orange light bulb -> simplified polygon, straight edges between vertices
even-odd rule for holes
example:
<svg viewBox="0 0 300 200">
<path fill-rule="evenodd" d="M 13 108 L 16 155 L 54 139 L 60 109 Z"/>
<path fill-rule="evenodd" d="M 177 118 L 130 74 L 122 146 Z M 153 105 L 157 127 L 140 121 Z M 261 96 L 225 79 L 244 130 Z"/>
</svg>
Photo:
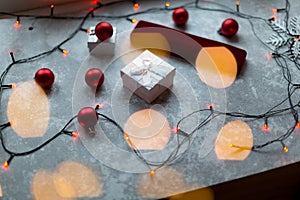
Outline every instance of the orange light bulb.
<svg viewBox="0 0 300 200">
<path fill-rule="evenodd" d="M 296 129 L 299 129 L 300 127 L 300 122 L 297 122 L 295 126 Z"/>
<path fill-rule="evenodd" d="M 3 164 L 3 169 L 8 169 L 9 168 L 9 164 L 8 161 L 5 161 Z"/>
<path fill-rule="evenodd" d="M 125 140 L 129 140 L 129 136 L 126 134 L 124 135 L 125 139 Z"/>
<path fill-rule="evenodd" d="M 79 137 L 79 133 L 75 132 L 72 132 L 72 137 L 73 139 L 77 139 Z"/>
<path fill-rule="evenodd" d="M 153 170 L 152 170 L 148 173 L 150 173 L 150 176 L 154 176 L 155 175 L 155 171 Z"/>
<path fill-rule="evenodd" d="M 140 7 L 138 3 L 136 3 L 134 5 L 134 9 L 136 10 L 140 8 L 138 7 Z"/>
</svg>

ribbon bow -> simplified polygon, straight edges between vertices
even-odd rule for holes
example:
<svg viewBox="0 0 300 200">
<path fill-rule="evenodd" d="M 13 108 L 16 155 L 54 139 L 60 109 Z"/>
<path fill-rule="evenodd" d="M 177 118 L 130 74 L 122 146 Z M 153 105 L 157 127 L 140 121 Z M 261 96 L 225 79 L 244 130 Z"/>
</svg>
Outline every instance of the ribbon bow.
<svg viewBox="0 0 300 200">
<path fill-rule="evenodd" d="M 133 68 L 130 70 L 130 74 L 133 76 L 141 76 L 141 77 L 138 81 L 142 80 L 142 85 L 150 89 L 156 85 L 162 77 L 163 79 L 167 74 L 166 70 L 165 72 L 161 67 L 158 67 L 159 63 L 157 62 L 160 60 L 156 60 L 152 61 L 152 60 L 148 58 L 144 58 L 142 61 L 142 65 L 140 62 L 136 63 L 137 67 Z"/>
</svg>

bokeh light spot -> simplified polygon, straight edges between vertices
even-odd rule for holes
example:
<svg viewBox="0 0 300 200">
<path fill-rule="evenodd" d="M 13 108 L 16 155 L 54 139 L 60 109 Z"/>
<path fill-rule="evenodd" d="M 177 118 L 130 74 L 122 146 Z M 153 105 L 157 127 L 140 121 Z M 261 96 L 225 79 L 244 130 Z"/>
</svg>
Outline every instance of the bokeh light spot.
<svg viewBox="0 0 300 200">
<path fill-rule="evenodd" d="M 225 160 L 243 160 L 247 158 L 251 151 L 251 149 L 253 145 L 253 136 L 252 132 L 250 128 L 246 122 L 239 120 L 235 120 L 237 121 L 232 121 L 228 123 L 224 126 L 222 128 L 220 131 L 215 143 L 215 152 L 218 158 L 218 159 Z"/>
<path fill-rule="evenodd" d="M 13 122 L 12 128 L 19 136 L 23 138 L 42 137 L 45 133 L 47 129 L 50 116 L 50 108 L 48 98 L 44 90 L 33 81 L 29 81 L 21 84 L 13 91 L 9 99 L 7 107 L 7 112 L 8 120 Z"/>
<path fill-rule="evenodd" d="M 125 133 L 124 134 L 130 138 L 126 141 L 131 148 L 137 149 L 158 150 L 162 149 L 166 146 L 169 141 L 171 134 L 171 129 L 167 120 L 165 116 L 159 112 L 152 109 L 146 109 L 135 112 L 131 115 L 125 124 L 124 129 Z"/>
<path fill-rule="evenodd" d="M 237 63 L 233 54 L 225 47 L 206 47 L 201 49 L 196 59 L 196 68 L 199 76 L 202 81 L 206 84 L 214 88 L 226 88 L 232 85 L 236 78 L 237 74 Z"/>
</svg>

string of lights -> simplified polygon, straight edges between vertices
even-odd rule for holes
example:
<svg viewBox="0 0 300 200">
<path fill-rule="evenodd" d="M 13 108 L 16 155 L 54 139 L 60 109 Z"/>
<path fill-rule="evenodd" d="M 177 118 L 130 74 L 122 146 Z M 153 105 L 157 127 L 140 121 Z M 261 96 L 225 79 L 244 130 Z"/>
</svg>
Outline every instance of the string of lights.
<svg viewBox="0 0 300 200">
<path fill-rule="evenodd" d="M 156 170 L 164 166 L 172 163 L 182 157 L 189 148 L 187 148 L 183 151 L 179 151 L 186 143 L 188 147 L 191 145 L 191 138 L 199 130 L 216 118 L 223 115 L 228 117 L 249 120 L 260 120 L 264 121 L 263 130 L 269 130 L 268 119 L 273 117 L 291 115 L 294 120 L 289 128 L 282 134 L 276 138 L 265 143 L 248 147 L 239 146 L 239 144 L 228 144 L 230 147 L 258 151 L 265 147 L 278 142 L 286 153 L 288 149 L 284 142 L 293 134 L 296 129 L 300 128 L 300 123 L 298 120 L 298 113 L 300 105 L 300 101 L 294 102 L 293 97 L 300 88 L 300 83 L 294 80 L 290 68 L 295 67 L 300 71 L 300 64 L 298 58 L 289 56 L 295 43 L 299 41 L 299 36 L 289 31 L 288 23 L 290 19 L 290 4 L 289 0 L 285 0 L 285 8 L 275 9 L 274 13 L 280 12 L 284 14 L 284 20 L 286 27 L 286 32 L 290 37 L 290 44 L 287 49 L 281 51 L 282 47 L 277 47 L 273 48 L 261 39 L 255 29 L 253 20 L 261 20 L 275 32 L 273 22 L 276 21 L 276 17 L 267 19 L 257 16 L 249 15 L 240 11 L 241 4 L 237 1 L 234 9 L 217 2 L 210 2 L 198 0 L 180 5 L 175 7 L 171 7 L 171 2 L 166 2 L 163 7 L 155 7 L 143 10 L 140 10 L 140 4 L 136 1 L 131 1 L 133 4 L 134 12 L 122 15 L 96 15 L 95 11 L 102 8 L 117 4 L 130 2 L 122 0 L 104 4 L 97 2 L 95 7 L 91 8 L 86 15 L 81 17 L 73 16 L 56 16 L 54 11 L 55 6 L 50 4 L 50 14 L 42 16 L 35 15 L 17 14 L 4 12 L 0 12 L 0 15 L 3 15 L 17 18 L 15 26 L 21 26 L 21 18 L 39 19 L 72 20 L 81 20 L 76 29 L 65 39 L 48 51 L 42 52 L 34 56 L 18 60 L 14 59 L 14 52 L 10 52 L 12 63 L 7 66 L 0 76 L 0 100 L 5 89 L 11 89 L 15 87 L 14 84 L 9 85 L 4 84 L 5 78 L 13 66 L 36 61 L 45 57 L 58 50 L 66 55 L 68 51 L 61 47 L 71 40 L 81 31 L 89 31 L 84 28 L 85 23 L 89 18 L 100 19 L 124 19 L 134 23 L 137 21 L 134 17 L 148 13 L 161 12 L 169 12 L 179 8 L 198 9 L 213 12 L 221 12 L 229 14 L 248 20 L 252 31 L 257 40 L 269 50 L 271 51 L 270 55 L 281 69 L 283 78 L 287 83 L 287 96 L 265 112 L 257 115 L 235 112 L 222 112 L 215 110 L 212 105 L 206 109 L 201 109 L 193 112 L 185 116 L 177 122 L 175 129 L 177 145 L 164 161 L 157 162 L 145 159 L 142 153 L 134 144 L 126 134 L 121 126 L 113 119 L 100 112 L 100 107 L 96 105 L 97 116 L 102 120 L 107 121 L 115 125 L 124 136 L 133 151 L 139 159 L 149 167 L 150 175 L 154 175 Z M 0 136 L 1 144 L 5 152 L 9 155 L 9 159 L 4 162 L 3 166 L 6 170 L 13 158 L 24 156 L 34 153 L 47 145 L 62 135 L 67 135 L 77 138 L 79 135 L 75 132 L 66 130 L 78 116 L 73 116 L 62 129 L 37 147 L 25 152 L 16 152 L 9 150 L 6 145 L 3 130 L 11 126 L 11 121 L 0 126 Z M 206 116 L 192 131 L 188 132 L 180 128 L 181 124 L 186 120 L 190 119 L 194 115 Z M 200 5 L 201 2 L 214 5 L 220 8 L 211 8 Z M 289 106 L 282 108 L 287 102 Z"/>
</svg>

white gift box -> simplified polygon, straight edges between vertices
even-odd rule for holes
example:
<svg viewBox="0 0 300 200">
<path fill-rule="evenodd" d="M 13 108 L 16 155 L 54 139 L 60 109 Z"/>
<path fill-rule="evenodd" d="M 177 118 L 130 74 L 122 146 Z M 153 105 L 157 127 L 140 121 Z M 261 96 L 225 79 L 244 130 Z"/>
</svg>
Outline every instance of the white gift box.
<svg viewBox="0 0 300 200">
<path fill-rule="evenodd" d="M 93 27 L 90 27 L 90 31 L 88 37 L 88 47 L 90 52 L 94 49 L 93 54 L 100 55 L 113 55 L 115 50 L 116 34 L 116 29 L 117 28 L 113 27 L 113 35 L 108 39 L 104 41 L 100 41 L 96 35 L 95 32 L 95 26 L 91 26 Z"/>
<path fill-rule="evenodd" d="M 121 70 L 121 77 L 123 81 L 123 86 L 127 88 L 144 100 L 148 103 L 150 103 L 166 90 L 171 87 L 173 83 L 173 79 L 175 75 L 175 68 L 160 58 L 149 51 L 146 50 L 136 58 L 122 69 Z"/>
</svg>

